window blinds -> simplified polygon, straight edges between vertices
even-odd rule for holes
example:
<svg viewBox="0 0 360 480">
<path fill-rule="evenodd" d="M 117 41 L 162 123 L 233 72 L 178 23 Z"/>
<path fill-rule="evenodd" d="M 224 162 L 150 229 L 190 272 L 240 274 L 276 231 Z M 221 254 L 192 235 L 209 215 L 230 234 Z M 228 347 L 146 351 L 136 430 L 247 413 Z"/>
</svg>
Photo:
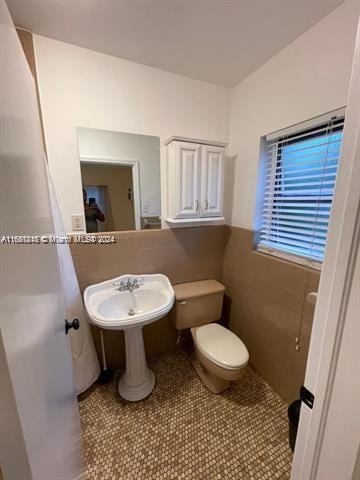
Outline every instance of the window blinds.
<svg viewBox="0 0 360 480">
<path fill-rule="evenodd" d="M 323 260 L 327 237 L 329 220 L 341 148 L 344 117 L 334 116 L 323 123 L 289 134 L 276 137 L 272 136 L 266 142 L 265 162 L 266 160 L 265 180 L 261 210 L 260 229 L 258 243 L 258 249 L 267 253 L 278 251 L 319 262 Z"/>
</svg>

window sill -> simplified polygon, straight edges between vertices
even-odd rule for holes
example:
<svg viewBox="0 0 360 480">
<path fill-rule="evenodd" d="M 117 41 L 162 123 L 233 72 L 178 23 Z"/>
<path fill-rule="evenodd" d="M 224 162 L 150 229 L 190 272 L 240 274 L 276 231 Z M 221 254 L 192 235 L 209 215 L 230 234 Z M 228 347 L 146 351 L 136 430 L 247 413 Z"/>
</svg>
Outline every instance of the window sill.
<svg viewBox="0 0 360 480">
<path fill-rule="evenodd" d="M 322 263 L 299 256 L 292 254 L 273 249 L 267 249 L 263 247 L 257 247 L 254 251 L 260 253 L 272 256 L 294 263 L 307 267 L 320 271 L 321 271 L 322 267 Z"/>
</svg>

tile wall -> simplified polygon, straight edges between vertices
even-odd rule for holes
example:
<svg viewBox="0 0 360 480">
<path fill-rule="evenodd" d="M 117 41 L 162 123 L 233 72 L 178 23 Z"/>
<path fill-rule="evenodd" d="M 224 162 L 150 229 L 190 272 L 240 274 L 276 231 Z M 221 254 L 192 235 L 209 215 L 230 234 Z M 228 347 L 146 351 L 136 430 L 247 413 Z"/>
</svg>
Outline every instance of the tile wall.
<svg viewBox="0 0 360 480">
<path fill-rule="evenodd" d="M 240 336 L 249 349 L 251 363 L 276 392 L 288 402 L 297 397 L 299 387 L 303 382 L 314 307 L 304 300 L 308 292 L 318 290 L 319 272 L 273 257 L 253 251 L 253 231 L 236 227 L 214 226 L 193 228 L 154 230 L 116 233 L 116 243 L 112 245 L 72 245 L 71 249 L 81 288 L 125 273 L 164 273 L 173 284 L 211 278 L 221 281 L 226 285 L 226 298 L 224 306 L 224 316 L 231 329 Z M 176 333 L 169 316 L 144 328 L 145 345 L 148 356 L 171 351 L 176 346 Z M 109 364 L 115 369 L 124 365 L 124 349 L 122 332 L 104 332 Z M 299 333 L 300 322 L 302 326 L 300 333 L 300 351 L 296 350 L 295 340 Z M 94 338 L 99 351 L 99 332 L 94 328 Z"/>
<path fill-rule="evenodd" d="M 303 382 L 314 311 L 314 306 L 306 301 L 307 293 L 318 290 L 320 272 L 264 254 L 253 251 L 253 231 L 232 226 L 224 252 L 223 281 L 226 287 L 227 299 L 226 307 L 230 328 L 242 338 L 249 350 L 252 365 L 282 398 L 289 402 L 298 397 L 298 391 Z M 296 351 L 296 339 L 299 335 L 300 341 L 300 350 Z"/>
<path fill-rule="evenodd" d="M 223 254 L 229 229 L 222 226 L 192 228 L 153 230 L 125 232 L 115 232 L 116 243 L 109 245 L 92 245 L 84 244 L 71 246 L 75 266 L 82 292 L 87 285 L 100 282 L 113 277 L 128 273 L 138 274 L 145 273 L 162 273 L 168 276 L 173 284 L 212 278 L 222 281 L 222 274 Z M 148 356 L 170 351 L 175 348 L 177 334 L 168 316 L 144 328 L 144 334 L 145 346 Z M 123 367 L 124 361 L 123 332 L 105 331 L 105 340 L 109 364 L 114 368 Z M 97 329 L 93 328 L 96 346 L 99 352 L 99 334 Z"/>
</svg>

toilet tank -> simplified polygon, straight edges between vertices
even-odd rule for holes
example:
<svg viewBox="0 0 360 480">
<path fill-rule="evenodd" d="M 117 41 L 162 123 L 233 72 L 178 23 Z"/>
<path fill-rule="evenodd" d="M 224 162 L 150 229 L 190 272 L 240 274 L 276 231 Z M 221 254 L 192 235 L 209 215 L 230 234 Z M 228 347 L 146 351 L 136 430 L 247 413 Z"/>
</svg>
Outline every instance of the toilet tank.
<svg viewBox="0 0 360 480">
<path fill-rule="evenodd" d="M 208 280 L 185 283 L 173 286 L 176 301 L 171 313 L 171 317 L 176 329 L 181 330 L 203 325 L 219 320 L 221 316 L 225 286 L 213 279 Z"/>
</svg>

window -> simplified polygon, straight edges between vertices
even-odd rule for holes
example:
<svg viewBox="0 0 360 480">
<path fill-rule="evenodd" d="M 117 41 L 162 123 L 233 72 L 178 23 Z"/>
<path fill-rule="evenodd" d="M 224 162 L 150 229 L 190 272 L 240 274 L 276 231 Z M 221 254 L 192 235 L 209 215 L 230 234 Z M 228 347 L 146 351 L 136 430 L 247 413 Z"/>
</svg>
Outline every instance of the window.
<svg viewBox="0 0 360 480">
<path fill-rule="evenodd" d="M 314 120 L 305 125 L 267 136 L 265 144 L 265 178 L 262 197 L 260 227 L 257 246 L 258 250 L 284 257 L 304 264 L 304 259 L 320 264 L 323 259 L 327 238 L 329 220 L 335 186 L 336 176 L 342 141 L 344 117 L 332 114 L 327 120 L 321 119 L 314 126 Z"/>
</svg>

